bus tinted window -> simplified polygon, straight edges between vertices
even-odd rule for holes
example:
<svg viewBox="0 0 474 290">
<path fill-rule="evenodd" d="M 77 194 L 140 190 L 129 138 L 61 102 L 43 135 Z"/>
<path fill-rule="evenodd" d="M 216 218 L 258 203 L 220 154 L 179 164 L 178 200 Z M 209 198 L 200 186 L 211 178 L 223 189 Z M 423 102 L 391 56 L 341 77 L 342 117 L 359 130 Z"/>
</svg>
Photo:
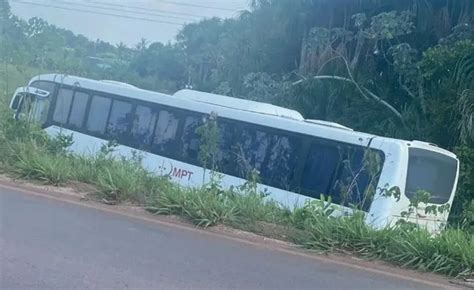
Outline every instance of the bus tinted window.
<svg viewBox="0 0 474 290">
<path fill-rule="evenodd" d="M 334 192 L 340 195 L 335 197 L 339 204 L 347 205 L 351 204 L 360 206 L 363 210 L 368 210 L 372 201 L 384 162 L 384 157 L 382 153 L 371 149 L 355 147 L 345 147 L 345 154 L 341 154 L 342 165 L 341 166 L 340 173 L 336 182 Z"/>
<path fill-rule="evenodd" d="M 87 123 L 87 129 L 92 132 L 99 133 L 103 134 L 105 132 L 106 124 L 111 104 L 111 100 L 109 98 L 98 96 L 94 96 L 92 99 L 88 118 Z"/>
<path fill-rule="evenodd" d="M 131 132 L 132 138 L 134 139 L 134 143 L 141 144 L 146 147 L 150 145 L 157 117 L 156 113 L 152 111 L 152 109 L 144 106 L 138 105 L 136 108 L 133 124 Z"/>
<path fill-rule="evenodd" d="M 297 137 L 280 135 L 263 127 L 248 125 L 234 138 L 238 141 L 233 145 L 225 146 L 232 148 L 231 153 L 225 153 L 225 155 L 230 155 L 230 167 L 235 168 L 230 170 L 235 175 L 242 178 L 247 178 L 249 173 L 254 169 L 258 171 L 263 184 L 284 189 L 289 189 L 292 185 L 298 160 L 298 151 L 301 145 L 301 141 Z M 242 125 L 237 125 L 236 132 L 237 132 Z M 227 142 L 232 142 L 231 139 Z"/>
<path fill-rule="evenodd" d="M 312 197 L 319 198 L 320 194 L 330 195 L 332 183 L 336 173 L 339 162 L 339 152 L 337 147 L 332 145 L 313 144 L 307 157 L 303 173 L 301 185 L 304 194 Z"/>
<path fill-rule="evenodd" d="M 53 121 L 63 124 L 67 123 L 68 116 L 72 101 L 73 95 L 73 91 L 69 89 L 60 89 L 57 97 L 56 104 L 53 116 Z"/>
<path fill-rule="evenodd" d="M 83 122 L 88 102 L 89 98 L 89 95 L 85 93 L 81 92 L 75 92 L 72 106 L 71 111 L 69 118 L 69 124 L 78 128 L 82 127 Z"/>
<path fill-rule="evenodd" d="M 181 140 L 182 142 L 182 150 L 181 154 L 184 159 L 189 159 L 194 162 L 198 161 L 198 157 L 200 145 L 200 136 L 196 133 L 196 129 L 200 127 L 203 123 L 203 118 L 196 116 L 189 116 L 185 118 L 183 133 Z"/>
<path fill-rule="evenodd" d="M 216 165 L 218 170 L 226 174 L 232 175 L 236 175 L 235 160 L 235 156 L 233 151 L 232 151 L 234 143 L 235 131 L 235 127 L 233 123 L 227 122 L 222 121 L 218 119 L 218 132 L 219 130 L 218 143 L 219 149 L 216 155 Z"/>
<path fill-rule="evenodd" d="M 239 143 L 238 141 L 234 149 L 236 159 L 236 163 L 238 172 L 238 176 L 243 178 L 247 178 L 249 173 L 254 169 L 261 173 L 262 166 L 265 159 L 270 142 L 269 136 L 263 131 L 258 131 L 254 126 L 250 126 L 245 128 L 238 137 Z"/>
<path fill-rule="evenodd" d="M 311 149 L 305 165 L 301 185 L 303 193 L 309 196 L 318 198 L 320 194 L 331 197 L 333 203 L 344 205 L 356 205 L 364 210 L 368 210 L 370 206 L 375 189 L 378 182 L 384 159 L 381 153 L 361 147 L 335 143 L 324 144 L 314 144 Z"/>
<path fill-rule="evenodd" d="M 345 146 L 338 146 L 339 150 L 339 159 L 340 165 L 337 178 L 333 187 L 333 193 L 332 198 L 335 203 L 346 205 L 353 204 L 360 205 L 364 198 L 368 180 L 368 172 L 364 165 L 364 149 L 360 148 Z"/>
<path fill-rule="evenodd" d="M 176 135 L 178 128 L 179 120 L 175 113 L 167 110 L 161 110 L 158 115 L 158 120 L 156 125 L 156 129 L 154 135 L 153 145 L 153 149 L 159 153 L 164 153 L 163 156 L 168 156 L 172 155 L 175 151 L 176 147 Z"/>
<path fill-rule="evenodd" d="M 119 141 L 125 135 L 128 130 L 131 118 L 131 114 L 132 106 L 130 103 L 116 100 L 114 100 L 112 104 L 112 108 L 108 122 L 107 127 L 107 133 L 114 138 L 117 138 Z"/>
<path fill-rule="evenodd" d="M 456 177 L 457 167 L 457 160 L 453 158 L 434 152 L 416 148 L 409 148 L 409 156 L 407 178 L 405 192 L 406 196 L 410 198 L 414 196 L 418 190 L 428 191 L 431 194 L 430 203 L 443 204 L 448 202 L 451 195 Z"/>
<path fill-rule="evenodd" d="M 263 167 L 261 169 L 261 175 L 263 182 L 275 187 L 285 189 L 290 189 L 298 161 L 298 152 L 300 145 L 300 141 L 293 137 L 273 135 L 270 139 L 271 143 L 266 154 L 266 160 Z"/>
</svg>

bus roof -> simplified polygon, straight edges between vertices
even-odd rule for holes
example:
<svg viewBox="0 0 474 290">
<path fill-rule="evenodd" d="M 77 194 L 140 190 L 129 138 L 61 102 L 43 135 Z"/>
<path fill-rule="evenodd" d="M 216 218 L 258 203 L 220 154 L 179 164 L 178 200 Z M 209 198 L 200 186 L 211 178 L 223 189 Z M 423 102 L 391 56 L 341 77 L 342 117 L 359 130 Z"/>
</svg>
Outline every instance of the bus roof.
<svg viewBox="0 0 474 290">
<path fill-rule="evenodd" d="M 304 117 L 297 111 L 274 105 L 266 103 L 231 97 L 209 93 L 186 89 L 173 93 L 174 97 L 182 98 L 199 102 L 220 106 L 241 110 L 258 113 L 288 118 L 301 121 L 304 121 Z"/>
</svg>

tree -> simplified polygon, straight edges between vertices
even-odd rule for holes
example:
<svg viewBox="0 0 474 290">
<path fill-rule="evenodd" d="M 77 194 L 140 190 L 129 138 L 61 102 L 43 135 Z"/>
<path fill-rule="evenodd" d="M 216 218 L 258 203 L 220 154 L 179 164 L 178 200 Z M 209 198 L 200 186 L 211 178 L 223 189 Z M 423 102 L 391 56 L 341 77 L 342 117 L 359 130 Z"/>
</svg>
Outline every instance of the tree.
<svg viewBox="0 0 474 290">
<path fill-rule="evenodd" d="M 136 44 L 135 50 L 136 49 L 139 53 L 143 53 L 147 48 L 149 43 L 148 42 L 145 38 L 141 38 L 140 42 Z"/>
</svg>

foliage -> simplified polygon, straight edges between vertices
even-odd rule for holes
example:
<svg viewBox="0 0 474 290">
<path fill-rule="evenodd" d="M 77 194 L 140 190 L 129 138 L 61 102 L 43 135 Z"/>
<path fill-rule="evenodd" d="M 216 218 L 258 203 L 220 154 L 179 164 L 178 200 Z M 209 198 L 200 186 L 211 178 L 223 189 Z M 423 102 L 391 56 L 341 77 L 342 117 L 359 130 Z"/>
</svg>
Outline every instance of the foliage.
<svg viewBox="0 0 474 290">
<path fill-rule="evenodd" d="M 436 236 L 431 236 L 424 230 L 415 228 L 400 226 L 389 227 L 378 230 L 371 228 L 365 224 L 363 216 L 359 215 L 344 218 L 330 219 L 319 216 L 308 223 L 304 229 L 310 232 L 308 240 L 302 243 L 307 247 L 326 251 L 339 249 L 357 253 L 363 257 L 371 259 L 382 259 L 406 267 L 425 271 L 429 269 L 434 272 L 452 275 L 464 275 L 469 276 L 472 272 L 474 257 L 472 248 L 474 241 L 472 236 L 460 230 L 447 230 Z"/>
<path fill-rule="evenodd" d="M 463 144 L 468 144 L 474 140 L 474 90 L 467 89 L 462 92 L 457 105 L 458 113 L 460 116 L 459 124 L 458 126 L 460 142 Z"/>
<path fill-rule="evenodd" d="M 306 201 L 303 207 L 295 209 L 292 216 L 292 223 L 298 228 L 303 229 L 308 225 L 306 224 L 314 222 L 321 217 L 328 219 L 332 218 L 331 216 L 335 211 L 337 207 L 330 203 L 332 202 L 331 197 L 325 198 L 325 196 L 321 194 L 319 200 Z"/>
<path fill-rule="evenodd" d="M 417 190 L 409 200 L 410 202 L 407 210 L 401 212 L 400 214 L 403 219 L 398 220 L 397 224 L 406 226 L 414 228 L 417 226 L 419 217 L 427 214 L 431 214 L 435 216 L 442 214 L 450 209 L 450 204 L 436 205 L 437 204 L 428 205 L 431 197 L 430 193 L 424 190 Z M 411 222 L 409 218 L 413 218 L 416 222 Z"/>
<path fill-rule="evenodd" d="M 455 151 L 461 161 L 460 166 L 460 176 L 458 184 L 458 188 L 457 197 L 453 204 L 452 213 L 450 217 L 451 224 L 459 225 L 463 227 L 471 233 L 474 233 L 474 181 L 474 147 L 465 145 L 457 147 Z"/>
<path fill-rule="evenodd" d="M 28 179 L 36 179 L 52 185 L 62 185 L 69 181 L 72 173 L 72 168 L 68 159 L 64 157 L 59 158 L 49 155 L 47 149 L 39 146 L 33 141 L 22 144 L 15 144 L 15 148 L 9 148 L 15 152 L 13 152 L 15 163 L 12 165 L 15 171 L 20 177 Z"/>
</svg>

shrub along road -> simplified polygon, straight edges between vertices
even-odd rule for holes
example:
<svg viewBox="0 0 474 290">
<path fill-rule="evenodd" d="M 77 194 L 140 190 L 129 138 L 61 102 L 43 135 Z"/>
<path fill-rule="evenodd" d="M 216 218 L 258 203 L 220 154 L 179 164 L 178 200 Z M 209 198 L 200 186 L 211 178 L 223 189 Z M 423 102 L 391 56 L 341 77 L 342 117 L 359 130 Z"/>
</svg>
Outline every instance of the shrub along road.
<svg viewBox="0 0 474 290">
<path fill-rule="evenodd" d="M 209 233 L 166 226 L 73 204 L 33 195 L 22 191 L 9 189 L 0 185 L 0 289 L 55 288 L 59 289 L 120 288 L 255 288 L 368 289 L 445 289 L 449 284 L 437 284 L 430 278 L 416 275 L 405 278 L 390 273 L 384 274 L 300 255 L 245 243 L 234 239 L 227 239 Z"/>
</svg>

